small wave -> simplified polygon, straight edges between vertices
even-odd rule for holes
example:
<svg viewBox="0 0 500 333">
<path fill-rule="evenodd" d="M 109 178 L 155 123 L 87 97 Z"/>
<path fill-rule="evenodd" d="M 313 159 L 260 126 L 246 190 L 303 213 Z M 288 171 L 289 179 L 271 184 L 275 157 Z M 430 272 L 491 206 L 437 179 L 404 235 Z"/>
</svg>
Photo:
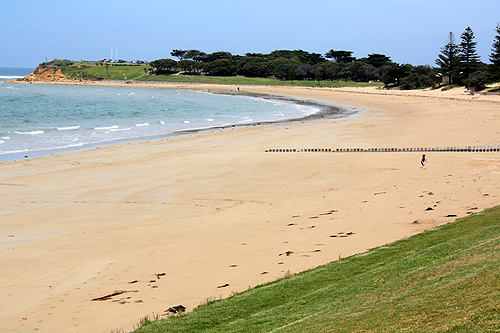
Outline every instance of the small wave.
<svg viewBox="0 0 500 333">
<path fill-rule="evenodd" d="M 43 130 L 42 131 L 38 131 L 24 132 L 17 131 L 11 132 L 15 134 L 26 135 L 36 135 L 46 133 Z"/>
<path fill-rule="evenodd" d="M 0 75 L 0 80 L 10 80 L 22 78 L 25 76 L 4 76 Z"/>
<path fill-rule="evenodd" d="M 80 126 L 70 126 L 68 127 L 56 127 L 56 129 L 61 131 L 76 130 L 80 128 Z"/>
<path fill-rule="evenodd" d="M 239 124 L 243 124 L 252 122 L 253 120 L 252 118 L 246 117 L 246 119 L 241 121 L 237 122 Z"/>
<path fill-rule="evenodd" d="M 186 120 L 182 122 L 185 123 L 187 124 L 191 122 Z"/>
<path fill-rule="evenodd" d="M 205 120 L 211 122 L 215 120 L 210 118 Z"/>
<path fill-rule="evenodd" d="M 5 137 L 0 137 L 0 139 L 7 140 L 8 140 L 11 138 L 7 136 L 3 136 Z"/>
<path fill-rule="evenodd" d="M 0 144 L 1 144 L 5 143 L 5 141 L 0 140 Z"/>
<path fill-rule="evenodd" d="M 136 127 L 150 126 L 150 123 L 141 123 L 139 124 L 135 124 Z"/>
<path fill-rule="evenodd" d="M 98 130 L 105 130 L 116 129 L 120 127 L 117 125 L 112 125 L 114 126 L 102 127 L 96 127 L 93 129 Z"/>
<path fill-rule="evenodd" d="M 124 131 L 128 131 L 132 129 L 130 128 L 112 128 L 114 129 L 110 129 L 109 132 L 115 132 Z"/>
<path fill-rule="evenodd" d="M 163 121 L 158 121 L 158 124 L 164 125 L 166 123 Z"/>
</svg>

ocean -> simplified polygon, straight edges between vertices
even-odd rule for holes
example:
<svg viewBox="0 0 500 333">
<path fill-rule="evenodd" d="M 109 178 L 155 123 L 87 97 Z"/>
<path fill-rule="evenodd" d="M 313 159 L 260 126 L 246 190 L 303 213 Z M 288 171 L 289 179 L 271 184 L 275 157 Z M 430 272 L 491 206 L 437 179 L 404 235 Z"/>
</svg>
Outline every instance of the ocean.
<svg viewBox="0 0 500 333">
<path fill-rule="evenodd" d="M 135 86 L 117 87 L 25 84 L 21 83 L 7 83 L 6 80 L 24 76 L 31 73 L 32 69 L 12 69 L 0 68 L 0 160 L 9 160 L 48 154 L 59 151 L 130 140 L 155 138 L 184 133 L 195 130 L 266 123 L 281 122 L 325 115 L 336 117 L 346 115 L 338 109 L 319 105 L 313 103 L 279 99 L 269 95 L 259 97 L 242 94 L 216 94 L 197 91 L 139 87 Z"/>
</svg>

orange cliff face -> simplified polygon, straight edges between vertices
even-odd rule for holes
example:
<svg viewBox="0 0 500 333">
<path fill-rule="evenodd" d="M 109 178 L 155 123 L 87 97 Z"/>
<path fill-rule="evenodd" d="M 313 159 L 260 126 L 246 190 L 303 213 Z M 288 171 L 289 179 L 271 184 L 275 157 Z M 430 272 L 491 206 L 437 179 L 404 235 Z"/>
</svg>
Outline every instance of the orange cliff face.
<svg viewBox="0 0 500 333">
<path fill-rule="evenodd" d="M 59 67 L 52 65 L 39 65 L 31 74 L 21 79 L 16 80 L 19 81 L 31 82 L 36 81 L 64 81 L 68 79 L 66 75 L 62 73 L 61 69 Z"/>
</svg>

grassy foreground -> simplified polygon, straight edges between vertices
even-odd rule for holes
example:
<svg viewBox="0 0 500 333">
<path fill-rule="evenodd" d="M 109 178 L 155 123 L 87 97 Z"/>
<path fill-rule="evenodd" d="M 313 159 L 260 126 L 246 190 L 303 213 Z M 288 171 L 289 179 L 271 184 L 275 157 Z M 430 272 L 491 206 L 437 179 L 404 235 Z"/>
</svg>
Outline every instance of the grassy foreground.
<svg viewBox="0 0 500 333">
<path fill-rule="evenodd" d="M 455 332 L 500 331 L 500 206 L 491 209 L 409 238 L 356 255 L 264 285 L 259 286 L 226 299 L 210 302 L 197 308 L 192 312 L 147 324 L 135 332 L 190 332 L 197 331 L 220 332 L 267 332 L 271 331 L 290 332 L 349 332 L 353 331 L 384 332 L 406 330 L 413 332 Z"/>
<path fill-rule="evenodd" d="M 103 78 L 107 80 L 130 80 L 134 81 L 190 83 L 225 84 L 244 85 L 300 86 L 318 86 L 331 87 L 331 85 L 349 87 L 383 86 L 383 83 L 379 82 L 368 83 L 366 82 L 342 81 L 343 82 L 324 80 L 319 82 L 311 81 L 296 81 L 278 80 L 270 78 L 252 78 L 236 76 L 227 77 L 207 76 L 173 75 L 145 75 L 145 70 L 151 67 L 146 65 L 134 66 L 119 65 L 107 66 L 94 66 L 82 65 L 80 66 L 65 66 L 61 68 L 62 72 L 72 78 L 90 79 L 95 78 Z"/>
</svg>

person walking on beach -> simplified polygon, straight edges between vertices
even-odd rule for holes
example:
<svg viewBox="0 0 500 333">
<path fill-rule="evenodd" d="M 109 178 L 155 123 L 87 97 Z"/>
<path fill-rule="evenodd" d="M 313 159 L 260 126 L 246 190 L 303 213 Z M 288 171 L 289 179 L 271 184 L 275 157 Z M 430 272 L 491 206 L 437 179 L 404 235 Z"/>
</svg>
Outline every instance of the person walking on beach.
<svg viewBox="0 0 500 333">
<path fill-rule="evenodd" d="M 427 161 L 425 155 L 425 154 L 422 155 L 421 164 L 421 169 L 423 169 L 426 161 Z"/>
</svg>

